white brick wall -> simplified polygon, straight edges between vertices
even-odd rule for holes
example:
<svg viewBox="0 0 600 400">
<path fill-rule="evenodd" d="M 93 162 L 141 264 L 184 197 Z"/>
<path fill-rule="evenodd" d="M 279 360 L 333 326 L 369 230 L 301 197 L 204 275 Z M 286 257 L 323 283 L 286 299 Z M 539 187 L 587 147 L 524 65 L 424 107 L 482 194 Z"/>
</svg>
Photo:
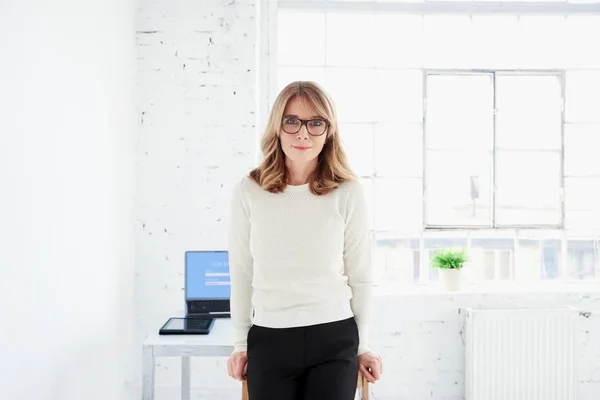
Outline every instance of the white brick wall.
<svg viewBox="0 0 600 400">
<path fill-rule="evenodd" d="M 137 152 L 136 292 L 138 324 L 138 346 L 147 332 L 156 330 L 167 316 L 183 314 L 183 255 L 186 250 L 222 248 L 226 246 L 226 215 L 232 184 L 253 165 L 257 141 L 256 118 L 256 31 L 257 1 L 223 1 L 145 0 L 138 3 L 137 35 L 139 80 L 138 84 L 140 136 Z M 600 290 L 589 294 L 501 294 L 412 295 L 377 297 L 373 324 L 375 344 L 386 363 L 385 378 L 373 387 L 374 399 L 462 399 L 464 390 L 464 349 L 460 340 L 461 320 L 457 312 L 460 307 L 483 305 L 571 304 L 587 309 L 600 310 Z M 227 376 L 225 358 L 208 360 L 192 359 L 193 395 L 195 399 L 239 399 L 239 384 Z M 581 400 L 593 400 L 600 389 L 600 311 L 585 320 L 581 361 Z M 179 362 L 175 359 L 159 359 L 157 369 L 157 400 L 178 398 Z M 133 386 L 139 389 L 139 378 Z"/>
<path fill-rule="evenodd" d="M 136 299 L 138 330 L 137 338 L 138 350 L 147 332 L 154 330 L 169 316 L 183 314 L 183 255 L 186 250 L 224 248 L 226 244 L 226 216 L 232 184 L 250 169 L 254 161 L 256 137 L 256 25 L 257 9 L 255 1 L 215 0 L 192 1 L 140 0 L 137 4 L 138 92 L 139 139 L 137 148 L 136 231 Z M 157 391 L 159 397 L 163 386 L 177 385 L 177 380 L 169 375 L 176 371 L 167 363 L 159 365 Z M 216 375 L 217 387 L 236 388 L 235 382 Z M 139 394 L 140 363 L 137 364 L 134 391 Z M 173 398 L 167 390 L 166 398 Z M 216 398 L 210 395 L 203 398 Z"/>
</svg>

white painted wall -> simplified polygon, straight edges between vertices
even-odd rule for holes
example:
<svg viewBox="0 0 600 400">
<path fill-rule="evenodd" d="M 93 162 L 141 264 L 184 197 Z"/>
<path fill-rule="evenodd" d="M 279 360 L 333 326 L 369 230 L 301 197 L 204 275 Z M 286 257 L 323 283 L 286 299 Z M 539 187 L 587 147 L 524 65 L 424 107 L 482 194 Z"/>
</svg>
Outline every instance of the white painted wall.
<svg viewBox="0 0 600 400">
<path fill-rule="evenodd" d="M 256 121 L 258 91 L 255 82 L 261 73 L 258 69 L 256 22 L 261 14 L 256 0 L 190 2 L 182 0 L 139 0 L 136 26 L 138 50 L 140 142 L 137 151 L 138 194 L 136 201 L 136 306 L 138 323 L 137 342 L 138 347 L 148 332 L 157 330 L 168 317 L 183 314 L 183 257 L 186 250 L 217 249 L 226 247 L 226 220 L 232 184 L 253 166 L 257 140 Z M 600 288 L 584 294 L 571 293 L 455 294 L 405 294 L 401 296 L 380 296 L 376 298 L 373 324 L 375 347 L 386 360 L 385 378 L 372 388 L 376 399 L 432 399 L 461 400 L 464 392 L 464 349 L 460 340 L 461 319 L 457 312 L 459 307 L 505 305 L 573 305 L 597 311 L 583 322 L 581 369 L 581 400 L 593 400 L 600 387 Z M 192 393 L 194 399 L 239 399 L 240 385 L 226 375 L 226 358 L 212 359 L 192 359 Z M 172 358 L 157 360 L 157 400 L 179 398 L 180 361 Z M 138 359 L 135 386 L 139 390 L 141 372 Z"/>
<path fill-rule="evenodd" d="M 78 1 L 74 0 L 44 1 L 3 0 L 0 4 L 0 367 L 0 398 L 10 400 L 88 400 L 127 399 L 126 383 L 132 379 L 134 358 L 133 223 L 133 162 L 136 125 L 134 102 L 135 60 L 134 3 L 126 0 Z"/>
</svg>

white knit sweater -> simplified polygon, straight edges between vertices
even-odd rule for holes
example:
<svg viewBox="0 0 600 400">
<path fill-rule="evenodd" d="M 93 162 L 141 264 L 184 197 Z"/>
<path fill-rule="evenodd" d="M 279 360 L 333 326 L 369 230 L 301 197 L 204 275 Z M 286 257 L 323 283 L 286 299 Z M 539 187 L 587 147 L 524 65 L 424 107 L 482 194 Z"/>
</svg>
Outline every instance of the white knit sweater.
<svg viewBox="0 0 600 400">
<path fill-rule="evenodd" d="M 312 195 L 307 184 L 299 186 L 287 186 L 284 193 L 274 194 L 264 190 L 248 177 L 244 177 L 234 189 L 229 226 L 229 262 L 231 278 L 231 316 L 234 329 L 234 352 L 247 350 L 247 334 L 252 324 L 272 328 L 299 327 L 341 320 L 355 316 L 359 330 L 359 354 L 369 351 L 368 336 L 370 317 L 372 274 L 370 258 L 369 221 L 365 197 L 360 183 L 356 181 L 346 182 L 329 194 L 321 196 Z"/>
</svg>

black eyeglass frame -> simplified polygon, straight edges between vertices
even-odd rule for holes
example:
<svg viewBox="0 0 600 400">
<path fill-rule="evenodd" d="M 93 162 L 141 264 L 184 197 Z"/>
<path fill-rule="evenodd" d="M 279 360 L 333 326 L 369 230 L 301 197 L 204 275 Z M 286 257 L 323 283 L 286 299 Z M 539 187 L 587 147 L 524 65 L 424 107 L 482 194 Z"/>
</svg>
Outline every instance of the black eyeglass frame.
<svg viewBox="0 0 600 400">
<path fill-rule="evenodd" d="M 319 137 L 326 133 L 328 129 L 330 124 L 328 120 L 320 118 L 316 118 L 305 120 L 307 119 L 302 119 L 294 117 L 283 117 L 282 119 L 281 126 L 284 132 L 288 134 L 297 134 L 302 128 L 302 126 L 306 125 L 307 132 L 312 136 Z M 321 121 L 325 123 L 325 128 L 321 134 L 315 134 L 311 133 L 307 123 L 313 121 Z M 298 129 L 294 132 L 288 132 L 284 127 L 284 121 L 287 119 L 294 119 L 300 121 L 301 123 Z"/>
</svg>

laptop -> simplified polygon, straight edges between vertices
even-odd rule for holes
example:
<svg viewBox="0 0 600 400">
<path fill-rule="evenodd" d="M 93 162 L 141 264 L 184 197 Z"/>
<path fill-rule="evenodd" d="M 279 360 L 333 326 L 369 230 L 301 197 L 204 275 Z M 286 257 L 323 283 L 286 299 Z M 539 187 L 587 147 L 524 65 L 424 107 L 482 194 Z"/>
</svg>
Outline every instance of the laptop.
<svg viewBox="0 0 600 400">
<path fill-rule="evenodd" d="M 227 251 L 217 250 L 219 251 L 186 251 L 185 256 L 185 317 L 172 317 L 159 329 L 159 334 L 209 334 L 214 324 L 215 318 L 230 318 L 230 281 L 228 257 Z"/>
</svg>

